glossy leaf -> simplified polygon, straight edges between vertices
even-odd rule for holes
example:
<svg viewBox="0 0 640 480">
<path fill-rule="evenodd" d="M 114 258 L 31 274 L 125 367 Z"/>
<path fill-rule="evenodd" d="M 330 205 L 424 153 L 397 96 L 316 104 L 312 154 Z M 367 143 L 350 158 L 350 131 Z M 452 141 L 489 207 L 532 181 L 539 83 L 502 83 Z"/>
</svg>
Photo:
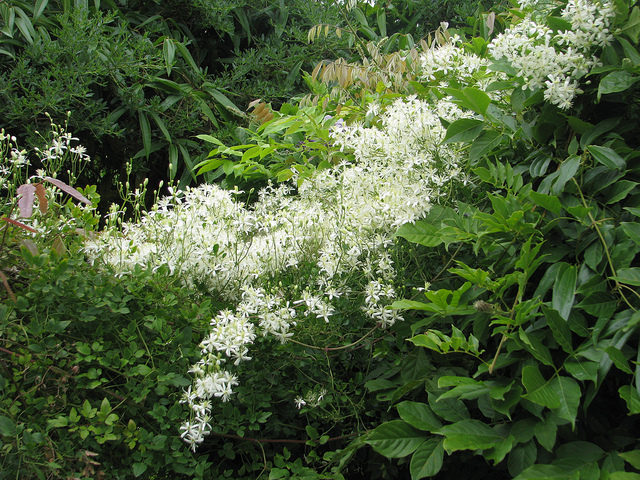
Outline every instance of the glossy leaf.
<svg viewBox="0 0 640 480">
<path fill-rule="evenodd" d="M 545 380 L 537 367 L 528 365 L 522 369 L 522 382 L 528 393 L 522 396 L 537 404 L 553 409 L 560 407 L 560 400 L 556 395 L 555 391 L 550 384 L 550 382 Z"/>
<path fill-rule="evenodd" d="M 413 454 L 410 463 L 411 480 L 418 480 L 422 478 L 435 476 L 441 469 L 443 464 L 444 452 L 443 443 L 442 439 L 431 438 L 422 443 Z"/>
<path fill-rule="evenodd" d="M 424 433 L 401 420 L 393 420 L 377 427 L 369 436 L 366 441 L 369 444 L 379 453 L 390 458 L 398 458 L 406 456 L 415 451 L 427 438 Z"/>
<path fill-rule="evenodd" d="M 488 449 L 501 444 L 505 438 L 483 422 L 473 419 L 466 419 L 443 427 L 435 433 L 445 436 L 444 445 L 444 449 L 448 452 L 452 452 L 460 450 L 465 450 Z"/>
</svg>

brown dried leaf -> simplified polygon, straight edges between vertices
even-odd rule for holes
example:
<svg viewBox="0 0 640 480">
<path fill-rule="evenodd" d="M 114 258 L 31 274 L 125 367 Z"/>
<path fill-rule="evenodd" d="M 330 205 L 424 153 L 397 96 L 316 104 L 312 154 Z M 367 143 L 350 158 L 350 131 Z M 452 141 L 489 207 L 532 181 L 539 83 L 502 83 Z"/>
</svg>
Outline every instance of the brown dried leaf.
<svg viewBox="0 0 640 480">
<path fill-rule="evenodd" d="M 45 214 L 48 209 L 48 201 L 46 197 L 46 191 L 44 187 L 41 183 L 37 183 L 39 184 L 35 184 L 35 189 L 36 187 L 35 193 L 38 198 L 39 202 L 39 208 L 41 213 Z"/>
<path fill-rule="evenodd" d="M 13 301 L 14 303 L 18 302 L 8 283 L 7 277 L 0 270 L 0 278 L 6 290 L 10 297 Z"/>
<path fill-rule="evenodd" d="M 28 226 L 21 222 L 11 219 L 7 217 L 2 217 L 0 220 L 7 222 L 24 229 L 33 233 L 38 233 L 37 230 L 33 229 L 33 228 Z"/>
</svg>

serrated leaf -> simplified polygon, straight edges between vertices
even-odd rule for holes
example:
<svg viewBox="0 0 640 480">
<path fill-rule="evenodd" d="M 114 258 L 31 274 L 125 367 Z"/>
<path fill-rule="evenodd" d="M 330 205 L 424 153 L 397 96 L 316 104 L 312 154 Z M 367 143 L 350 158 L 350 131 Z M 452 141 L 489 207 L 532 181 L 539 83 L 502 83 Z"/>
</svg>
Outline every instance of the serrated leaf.
<svg viewBox="0 0 640 480">
<path fill-rule="evenodd" d="M 422 478 L 435 476 L 441 470 L 444 454 L 443 441 L 440 439 L 431 438 L 419 446 L 412 456 L 410 466 L 410 471 L 412 480 L 418 480 Z"/>
<path fill-rule="evenodd" d="M 545 380 L 537 367 L 529 365 L 522 368 L 522 382 L 528 393 L 522 396 L 526 398 L 534 403 L 553 409 L 560 407 L 560 401 L 557 397 L 555 392 L 548 381 Z"/>
<path fill-rule="evenodd" d="M 444 449 L 449 453 L 460 450 L 467 450 L 488 449 L 501 444 L 505 438 L 483 422 L 473 419 L 466 419 L 443 427 L 435 433 L 445 436 L 444 445 Z"/>
<path fill-rule="evenodd" d="M 369 436 L 365 442 L 369 444 L 380 454 L 390 458 L 400 458 L 408 455 L 415 451 L 427 438 L 424 433 L 401 420 L 393 420 L 377 427 Z"/>
<path fill-rule="evenodd" d="M 401 419 L 417 429 L 432 432 L 442 427 L 442 423 L 429 406 L 423 403 L 410 401 L 404 401 L 397 405 L 397 409 Z"/>
</svg>

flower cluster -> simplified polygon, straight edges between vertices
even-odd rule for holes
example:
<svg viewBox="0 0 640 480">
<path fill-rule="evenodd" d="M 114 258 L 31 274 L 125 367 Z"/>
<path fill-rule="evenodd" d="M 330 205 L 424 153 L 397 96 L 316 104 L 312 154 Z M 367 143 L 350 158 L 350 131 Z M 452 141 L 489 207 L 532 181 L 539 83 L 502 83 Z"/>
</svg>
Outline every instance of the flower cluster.
<svg viewBox="0 0 640 480">
<path fill-rule="evenodd" d="M 531 1 L 523 2 L 527 14 L 523 20 L 498 36 L 489 47 L 491 55 L 497 60 L 505 59 L 517 72 L 517 76 L 524 79 L 526 88 L 533 90 L 544 89 L 544 96 L 546 100 L 564 109 L 570 108 L 574 97 L 580 93 L 579 80 L 593 68 L 600 64 L 598 59 L 592 52 L 594 47 L 601 47 L 611 42 L 612 36 L 609 28 L 615 15 L 615 8 L 611 3 L 586 0 L 569 0 L 561 13 L 561 19 L 567 22 L 568 28 L 555 31 L 548 26 L 538 21 L 543 5 Z"/>
<path fill-rule="evenodd" d="M 398 226 L 422 218 L 443 194 L 451 181 L 462 176 L 455 147 L 440 145 L 445 132 L 439 117 L 452 119 L 464 115 L 459 108 L 446 101 L 434 106 L 415 98 L 397 101 L 381 114 L 379 128 L 346 125 L 334 130 L 335 147 L 353 152 L 354 160 L 320 172 L 300 185 L 294 196 L 289 185 L 269 186 L 262 190 L 256 203 L 249 208 L 236 201 L 233 193 L 208 184 L 162 200 L 137 223 L 124 224 L 122 233 L 110 231 L 87 243 L 86 251 L 90 258 L 107 262 L 123 275 L 135 272 L 136 268 L 155 268 L 164 264 L 187 285 L 210 291 L 235 306 L 217 314 L 211 321 L 211 329 L 200 345 L 202 357 L 191 369 L 195 381 L 183 399 L 192 411 L 192 421 L 182 426 L 182 437 L 194 447 L 207 434 L 212 399 L 228 400 L 237 381 L 231 370 L 250 358 L 249 348 L 258 335 L 271 335 L 284 342 L 292 336 L 295 327 L 306 322 L 330 323 L 339 312 L 338 301 L 346 296 L 360 304 L 364 316 L 384 328 L 403 318 L 398 311 L 388 307 L 396 297 L 394 285 L 397 274 L 388 251 Z M 283 275 L 297 275 L 298 281 L 287 288 L 273 283 L 273 279 Z"/>
</svg>

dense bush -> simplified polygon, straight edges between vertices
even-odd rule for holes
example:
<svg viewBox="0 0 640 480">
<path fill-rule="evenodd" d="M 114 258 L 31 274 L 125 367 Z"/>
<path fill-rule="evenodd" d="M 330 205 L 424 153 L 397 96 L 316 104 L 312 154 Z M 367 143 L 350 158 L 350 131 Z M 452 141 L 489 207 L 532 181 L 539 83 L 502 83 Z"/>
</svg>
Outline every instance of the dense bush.
<svg viewBox="0 0 640 480">
<path fill-rule="evenodd" d="M 224 178 L 224 183 L 174 191 L 129 223 L 114 208 L 105 231 L 95 232 L 95 189 L 72 190 L 46 170 L 33 177 L 24 171 L 26 154 L 5 137 L 3 181 L 3 278 L 0 431 L 5 471 L 14 476 L 259 478 L 481 478 L 639 479 L 636 413 L 640 413 L 637 379 L 638 271 L 637 82 L 640 72 L 640 7 L 633 2 L 567 1 L 555 3 L 527 1 L 496 16 L 486 13 L 456 30 L 441 27 L 429 45 L 397 42 L 398 51 L 384 52 L 384 41 L 365 51 L 387 60 L 348 58 L 346 72 L 374 65 L 380 82 L 339 82 L 340 74 L 305 77 L 317 98 L 289 101 L 277 109 L 256 101 L 235 144 L 213 131 L 199 136 L 215 148 L 199 166 L 203 173 Z M 69 135 L 57 132 L 60 150 L 82 157 Z M 237 31 L 238 12 L 232 12 L 227 35 Z"/>
</svg>

